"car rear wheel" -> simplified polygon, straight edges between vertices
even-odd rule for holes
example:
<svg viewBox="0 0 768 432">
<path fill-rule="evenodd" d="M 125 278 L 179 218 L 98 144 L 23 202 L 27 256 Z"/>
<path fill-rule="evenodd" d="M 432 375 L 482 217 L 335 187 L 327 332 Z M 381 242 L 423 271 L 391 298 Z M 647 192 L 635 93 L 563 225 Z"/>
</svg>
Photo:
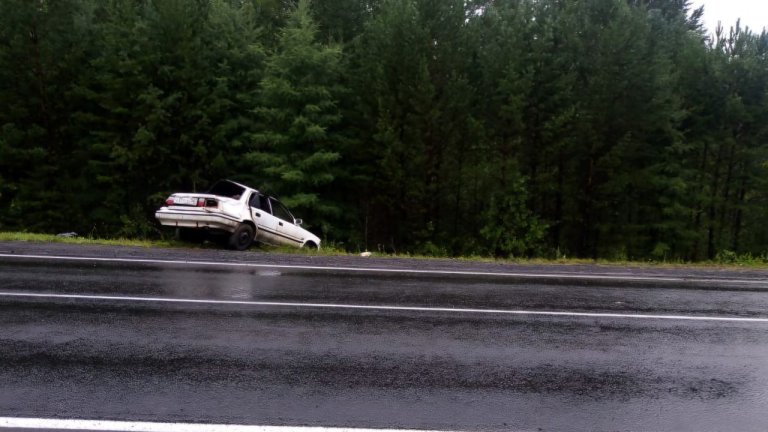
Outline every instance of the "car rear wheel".
<svg viewBox="0 0 768 432">
<path fill-rule="evenodd" d="M 228 245 L 231 249 L 240 250 L 240 251 L 245 250 L 250 246 L 253 240 L 254 236 L 254 228 L 247 224 L 240 224 L 236 229 L 231 235 L 229 239 Z"/>
</svg>

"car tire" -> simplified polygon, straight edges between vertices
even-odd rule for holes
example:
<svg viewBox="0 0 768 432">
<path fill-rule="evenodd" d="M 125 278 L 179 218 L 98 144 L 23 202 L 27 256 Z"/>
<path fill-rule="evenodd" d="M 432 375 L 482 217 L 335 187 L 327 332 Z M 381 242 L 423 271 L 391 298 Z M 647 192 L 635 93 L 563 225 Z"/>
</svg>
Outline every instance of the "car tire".
<svg viewBox="0 0 768 432">
<path fill-rule="evenodd" d="M 303 247 L 313 251 L 317 251 L 319 250 L 319 246 L 312 241 L 307 241 L 303 246 Z"/>
<path fill-rule="evenodd" d="M 240 224 L 231 235 L 229 238 L 228 245 L 231 249 L 242 251 L 247 249 L 253 241 L 254 237 L 254 229 L 251 225 L 245 224 Z"/>
</svg>

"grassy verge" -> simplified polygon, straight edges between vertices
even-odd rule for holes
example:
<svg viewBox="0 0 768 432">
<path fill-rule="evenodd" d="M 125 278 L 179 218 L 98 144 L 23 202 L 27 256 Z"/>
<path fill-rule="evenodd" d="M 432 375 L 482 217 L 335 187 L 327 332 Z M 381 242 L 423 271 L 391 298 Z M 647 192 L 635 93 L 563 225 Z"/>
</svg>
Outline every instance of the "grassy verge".
<svg viewBox="0 0 768 432">
<path fill-rule="evenodd" d="M 173 239 L 163 239 L 147 240 L 124 238 L 113 238 L 71 237 L 66 237 L 49 234 L 43 234 L 20 232 L 0 232 L 0 241 L 41 242 L 50 242 L 70 244 L 123 246 L 144 247 L 148 248 L 155 247 L 188 248 L 207 248 L 218 249 L 222 247 L 215 243 L 207 242 L 203 244 L 184 242 Z M 258 248 L 267 252 L 300 254 L 305 255 L 338 256 L 350 255 L 349 253 L 333 246 L 324 247 L 319 251 L 311 249 L 300 249 L 288 247 L 276 247 L 265 245 L 259 245 Z"/>
<path fill-rule="evenodd" d="M 713 261 L 694 262 L 676 261 L 643 261 L 563 258 L 559 259 L 528 258 L 509 258 L 503 259 L 481 256 L 451 257 L 430 256 L 411 254 L 394 254 L 372 253 L 372 256 L 380 258 L 404 258 L 421 260 L 448 259 L 469 262 L 523 264 L 536 264 L 605 265 L 631 267 L 645 267 L 649 266 L 672 267 L 711 267 L 768 269 L 768 256 L 738 255 L 727 251 L 722 253 Z M 19 232 L 0 232 L 0 241 L 45 242 L 51 242 L 73 244 L 82 244 L 145 247 L 196 248 L 221 248 L 214 243 L 194 244 L 171 239 L 145 240 L 122 238 L 109 239 L 82 237 L 62 237 L 54 235 Z M 319 251 L 307 248 L 301 249 L 286 247 L 276 247 L 259 244 L 258 248 L 266 252 L 318 256 L 359 256 L 359 253 L 351 253 L 332 244 L 326 245 Z"/>
<path fill-rule="evenodd" d="M 95 244 L 120 246 L 151 247 L 190 247 L 190 244 L 174 240 L 142 240 L 122 238 L 109 239 L 82 237 L 62 237 L 50 234 L 42 234 L 19 232 L 0 232 L 0 241 L 44 242 L 50 242 L 74 244 Z"/>
</svg>

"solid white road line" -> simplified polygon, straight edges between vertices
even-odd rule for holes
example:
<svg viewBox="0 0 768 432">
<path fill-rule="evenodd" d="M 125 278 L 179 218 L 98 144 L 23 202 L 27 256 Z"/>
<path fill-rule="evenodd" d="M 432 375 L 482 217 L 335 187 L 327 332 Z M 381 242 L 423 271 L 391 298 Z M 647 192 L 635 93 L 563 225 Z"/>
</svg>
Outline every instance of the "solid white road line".
<svg viewBox="0 0 768 432">
<path fill-rule="evenodd" d="M 723 278 L 713 278 L 709 279 L 660 276 L 636 276 L 621 274 L 537 273 L 490 272 L 417 269 L 362 267 L 343 267 L 275 264 L 264 264 L 244 262 L 221 262 L 182 260 L 169 260 L 125 258 L 84 257 L 66 256 L 0 254 L 0 258 L 23 259 L 33 259 L 67 261 L 112 262 L 125 263 L 158 264 L 202 266 L 284 269 L 354 272 L 435 275 L 484 276 L 535 279 L 603 280 L 626 281 L 669 282 L 677 283 L 684 282 L 704 284 L 717 284 L 724 283 L 768 286 L 768 281 L 764 280 Z"/>
<path fill-rule="evenodd" d="M 443 312 L 459 314 L 480 314 L 577 317 L 631 319 L 671 320 L 705 321 L 755 323 L 768 323 L 768 318 L 699 316 L 678 315 L 638 314 L 585 312 L 546 311 L 524 310 L 489 309 L 438 307 L 371 305 L 319 303 L 276 302 L 221 300 L 119 296 L 38 293 L 0 292 L 0 297 L 59 299 L 96 300 L 135 302 L 147 302 L 216 305 L 239 305 L 263 307 L 281 307 L 365 310 L 390 311 Z"/>
<path fill-rule="evenodd" d="M 0 417 L 0 429 L 7 428 L 60 430 L 79 430 L 102 431 L 131 432 L 287 432 L 291 431 L 304 432 L 388 432 L 392 431 L 425 432 L 438 432 L 432 431 L 405 429 L 375 429 L 353 428 L 319 427 L 293 426 L 268 426 L 186 423 L 139 422 L 125 421 L 86 420 L 66 419 L 23 418 Z"/>
</svg>

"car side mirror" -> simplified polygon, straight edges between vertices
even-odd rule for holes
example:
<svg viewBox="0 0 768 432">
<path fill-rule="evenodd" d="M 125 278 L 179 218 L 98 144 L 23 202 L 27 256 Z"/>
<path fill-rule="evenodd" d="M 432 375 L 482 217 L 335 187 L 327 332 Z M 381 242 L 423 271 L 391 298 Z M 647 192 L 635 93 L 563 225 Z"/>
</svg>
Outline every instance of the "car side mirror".
<svg viewBox="0 0 768 432">
<path fill-rule="evenodd" d="M 296 218 L 294 222 L 294 224 L 298 226 L 302 225 L 303 221 L 302 219 L 298 218 Z"/>
</svg>

